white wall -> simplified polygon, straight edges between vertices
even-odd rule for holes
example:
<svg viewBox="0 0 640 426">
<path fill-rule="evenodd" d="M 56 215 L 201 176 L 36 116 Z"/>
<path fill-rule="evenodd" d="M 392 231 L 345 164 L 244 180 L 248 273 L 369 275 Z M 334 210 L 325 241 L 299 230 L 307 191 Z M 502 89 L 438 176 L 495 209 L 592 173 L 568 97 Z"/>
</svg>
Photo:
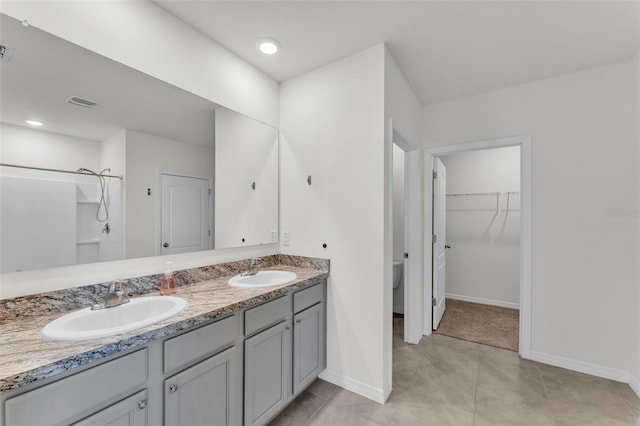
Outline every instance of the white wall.
<svg viewBox="0 0 640 426">
<path fill-rule="evenodd" d="M 214 248 L 224 248 L 269 243 L 277 239 L 278 221 L 278 130 L 245 116 L 220 107 L 215 114 L 215 211 Z"/>
<path fill-rule="evenodd" d="M 405 262 L 403 271 L 404 283 L 410 282 L 418 284 L 406 288 L 407 294 L 403 297 L 406 301 L 405 324 L 405 341 L 418 344 L 423 334 L 422 317 L 424 296 L 422 283 L 424 278 L 423 249 L 423 194 L 422 181 L 423 158 L 419 150 L 421 137 L 421 105 L 389 50 L 385 48 L 385 187 L 385 249 L 384 256 L 385 262 L 384 279 L 387 284 L 392 283 L 393 237 L 393 202 L 392 198 L 393 176 L 393 146 L 394 140 L 404 145 L 405 155 L 405 185 L 407 220 L 405 225 L 409 232 L 405 245 L 410 257 Z M 394 303 L 392 285 L 387 285 L 384 290 L 384 337 L 385 375 L 387 382 L 391 384 L 392 366 L 392 313 Z"/>
<path fill-rule="evenodd" d="M 217 103 L 278 127 L 278 83 L 204 35 L 149 1 L 2 1 L 0 11 L 19 20 L 26 20 L 32 25 L 57 36 Z"/>
<path fill-rule="evenodd" d="M 532 135 L 533 199 L 532 345 L 534 358 L 544 357 L 548 360 L 578 362 L 595 372 L 611 375 L 637 370 L 637 343 L 639 328 L 625 326 L 633 323 L 637 306 L 633 299 L 638 284 L 637 219 L 630 216 L 614 217 L 608 214 L 611 210 L 637 208 L 640 190 L 637 176 L 639 165 L 637 86 L 637 63 L 622 62 L 538 82 L 427 107 L 423 111 L 425 147 L 433 147 L 524 134 Z"/>
<path fill-rule="evenodd" d="M 323 377 L 375 398 L 383 399 L 383 342 L 384 230 L 385 141 L 384 129 L 384 46 L 380 45 L 283 83 L 281 89 L 281 230 L 290 232 L 290 246 L 281 247 L 282 253 L 330 258 L 331 264 L 328 291 L 327 339 L 328 367 Z M 309 174 L 312 178 L 312 185 L 306 184 Z"/>
<path fill-rule="evenodd" d="M 635 314 L 632 322 L 635 326 L 636 331 L 635 335 L 636 343 L 636 351 L 631 353 L 632 358 L 636 360 L 635 368 L 631 367 L 631 383 L 636 393 L 640 396 L 640 261 L 636 261 L 636 268 L 637 285 L 635 287 L 635 296 L 636 304 L 633 310 Z M 640 111 L 640 51 L 635 58 L 635 69 L 634 73 L 635 77 L 635 90 L 636 94 L 635 101 L 635 111 Z M 640 260 L 640 196 L 636 203 L 635 215 L 633 217 L 637 237 L 634 257 Z M 636 120 L 637 127 L 636 130 L 636 138 L 638 146 L 638 162 L 640 165 L 640 120 Z M 640 187 L 640 167 L 636 168 L 638 187 Z"/>
<path fill-rule="evenodd" d="M 3 163 L 7 163 L 35 167 L 60 169 L 74 171 L 81 167 L 100 171 L 100 142 L 39 130 L 2 123 L 0 123 L 0 157 Z M 29 171 L 19 172 L 15 169 L 4 167 L 1 173 L 14 175 L 25 174 L 39 177 L 44 176 L 41 172 Z M 57 180 L 63 179 L 65 175 L 57 174 Z M 67 178 L 71 176 L 71 180 L 76 181 L 73 175 L 66 175 Z"/>
<path fill-rule="evenodd" d="M 520 148 L 516 146 L 459 153 L 440 157 L 446 167 L 446 193 L 451 194 L 501 193 L 500 195 L 462 196 L 446 196 L 446 242 L 451 248 L 447 250 L 446 273 L 446 295 L 451 298 L 513 308 L 518 308 L 520 300 L 519 284 L 520 230 L 520 194 L 511 194 L 507 200 L 506 192 L 520 192 Z"/>
<path fill-rule="evenodd" d="M 71 2 L 1 1 L 0 11 L 19 20 L 27 20 L 36 27 L 217 103 L 278 127 L 279 123 L 279 84 L 261 72 L 151 2 L 111 2 L 107 1 Z M 1 274 L 0 299 L 41 291 L 45 291 L 117 279 L 163 272 L 166 260 L 172 260 L 176 269 L 200 266 L 220 262 L 276 253 L 278 245 L 270 244 L 261 246 L 158 257 L 10 274 Z"/>
<path fill-rule="evenodd" d="M 124 234 L 125 230 L 124 215 L 124 187 L 126 180 L 126 131 L 122 130 L 102 141 L 101 144 L 101 163 L 100 170 L 110 168 L 108 174 L 116 176 L 124 176 L 123 180 L 112 178 L 107 178 L 108 187 L 107 200 L 109 208 L 109 221 L 110 233 L 100 232 L 100 244 L 99 251 L 100 261 L 115 260 L 119 260 L 124 259 Z"/>
<path fill-rule="evenodd" d="M 404 188 L 405 172 L 405 153 L 401 148 L 394 144 L 393 147 L 393 187 L 392 191 L 393 203 L 393 261 L 403 261 L 405 249 L 405 192 Z M 393 290 L 393 312 L 398 313 L 404 313 L 404 280 L 402 280 L 399 287 Z"/>
<path fill-rule="evenodd" d="M 214 169 L 214 148 L 180 142 L 154 136 L 131 130 L 126 131 L 126 165 L 125 197 L 126 201 L 125 220 L 126 225 L 125 244 L 125 258 L 129 259 L 156 255 L 160 252 L 159 219 L 159 205 L 161 192 L 160 183 L 160 173 L 209 179 L 213 183 Z M 147 189 L 152 189 L 149 196 Z"/>
<path fill-rule="evenodd" d="M 100 166 L 100 170 L 107 168 L 111 169 L 110 170 L 109 174 L 116 176 L 124 176 L 126 172 L 126 131 L 124 129 L 104 140 L 100 144 L 100 158 L 101 162 Z"/>
</svg>

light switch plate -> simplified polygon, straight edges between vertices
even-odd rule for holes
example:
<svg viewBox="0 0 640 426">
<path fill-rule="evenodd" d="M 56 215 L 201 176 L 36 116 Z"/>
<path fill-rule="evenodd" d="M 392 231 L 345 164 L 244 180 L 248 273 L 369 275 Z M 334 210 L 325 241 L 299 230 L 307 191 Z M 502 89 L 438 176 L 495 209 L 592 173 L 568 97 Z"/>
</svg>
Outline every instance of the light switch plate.
<svg viewBox="0 0 640 426">
<path fill-rule="evenodd" d="M 288 231 L 284 231 L 286 232 L 283 232 L 283 246 L 289 246 L 290 244 L 290 235 Z"/>
</svg>

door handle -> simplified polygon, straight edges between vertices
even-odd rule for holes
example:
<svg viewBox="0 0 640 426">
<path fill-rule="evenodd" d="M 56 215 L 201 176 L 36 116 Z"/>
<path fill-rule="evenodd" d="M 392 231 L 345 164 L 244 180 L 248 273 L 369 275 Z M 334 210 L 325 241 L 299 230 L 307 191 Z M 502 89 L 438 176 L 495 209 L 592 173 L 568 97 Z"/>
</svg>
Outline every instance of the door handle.
<svg viewBox="0 0 640 426">
<path fill-rule="evenodd" d="M 166 241 L 163 245 L 164 248 L 168 248 L 169 247 L 169 243 L 166 243 Z"/>
<path fill-rule="evenodd" d="M 450 249 L 451 247 L 451 246 L 447 244 L 446 246 L 445 244 L 445 249 Z"/>
</svg>

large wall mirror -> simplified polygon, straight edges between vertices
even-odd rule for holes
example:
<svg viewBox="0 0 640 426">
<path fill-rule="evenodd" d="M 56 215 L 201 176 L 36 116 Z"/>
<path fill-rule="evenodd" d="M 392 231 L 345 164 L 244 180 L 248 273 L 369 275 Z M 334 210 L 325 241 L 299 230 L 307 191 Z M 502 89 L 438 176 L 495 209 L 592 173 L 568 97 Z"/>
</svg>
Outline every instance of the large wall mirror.
<svg viewBox="0 0 640 426">
<path fill-rule="evenodd" d="M 123 259 L 272 243 L 278 242 L 278 130 L 106 58 L 4 15 L 0 15 L 0 42 L 5 47 L 0 65 L 1 91 L 0 130 L 0 256 L 2 273 Z"/>
</svg>

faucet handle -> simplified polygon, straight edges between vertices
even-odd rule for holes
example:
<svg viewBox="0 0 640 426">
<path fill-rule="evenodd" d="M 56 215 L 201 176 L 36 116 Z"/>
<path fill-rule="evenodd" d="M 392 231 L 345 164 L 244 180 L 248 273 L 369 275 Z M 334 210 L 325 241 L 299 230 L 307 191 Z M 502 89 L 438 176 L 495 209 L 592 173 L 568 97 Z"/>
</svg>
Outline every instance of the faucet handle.
<svg viewBox="0 0 640 426">
<path fill-rule="evenodd" d="M 125 282 L 120 280 L 113 280 L 109 285 L 107 292 L 109 293 L 124 292 L 125 286 Z"/>
</svg>

